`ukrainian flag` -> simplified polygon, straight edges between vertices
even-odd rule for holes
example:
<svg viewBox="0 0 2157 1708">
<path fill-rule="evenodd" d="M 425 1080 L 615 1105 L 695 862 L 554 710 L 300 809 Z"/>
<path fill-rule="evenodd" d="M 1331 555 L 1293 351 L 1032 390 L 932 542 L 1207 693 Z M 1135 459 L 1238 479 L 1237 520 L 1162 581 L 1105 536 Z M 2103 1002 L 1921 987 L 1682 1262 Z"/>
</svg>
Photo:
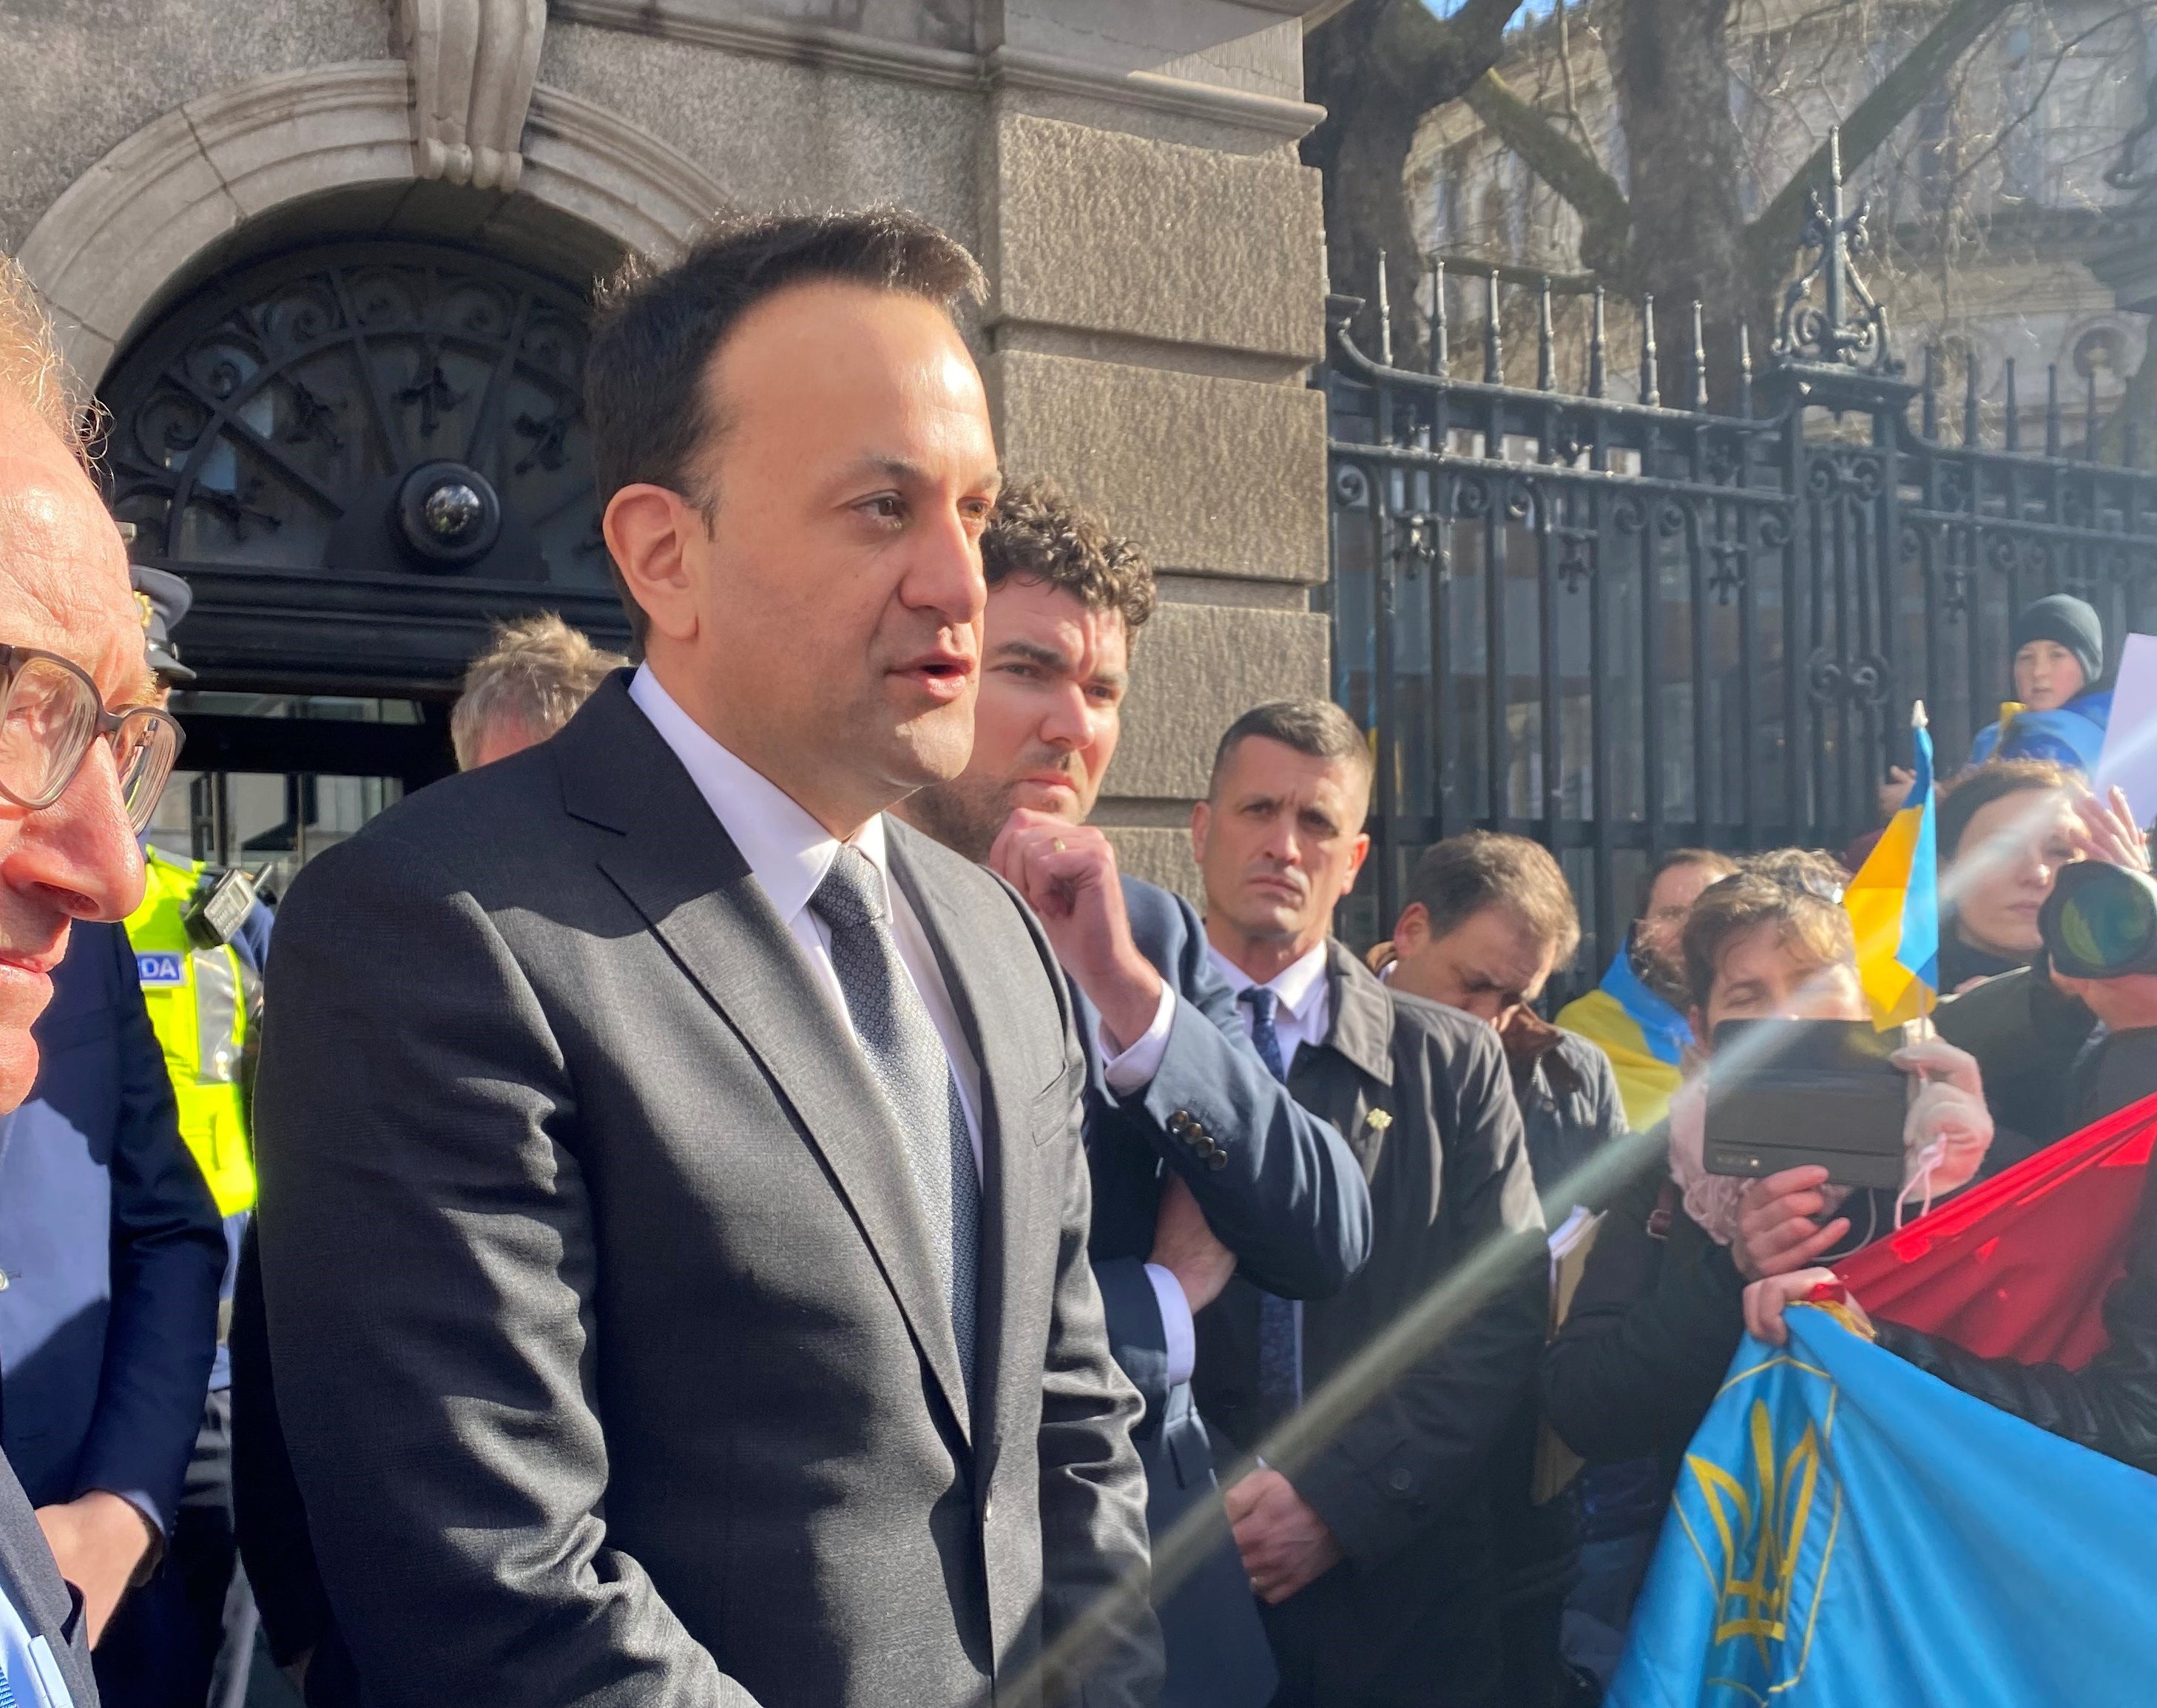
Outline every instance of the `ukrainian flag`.
<svg viewBox="0 0 2157 1708">
<path fill-rule="evenodd" d="M 1664 1118 L 1669 1101 L 1681 1084 L 1684 1047 L 1692 1038 L 1688 1021 L 1675 1006 L 1645 986 L 1634 970 L 1629 947 L 1621 946 L 1598 986 L 1560 1010 L 1554 1024 L 1598 1046 L 1611 1060 L 1629 1126 L 1643 1132 Z"/>
<path fill-rule="evenodd" d="M 1850 1332 L 1826 1311 L 1800 1306 L 1789 1310 L 1787 1350 L 1743 1340 L 1715 1404 L 1690 1446 L 1624 1655 L 1606 1700 L 1612 1708 L 2109 1708 L 2150 1700 L 2157 1657 L 2157 1575 L 2149 1569 L 2150 1536 L 2157 1533 L 2157 1479 L 1989 1407 Z"/>
<path fill-rule="evenodd" d="M 1860 976 L 1877 1029 L 1883 1031 L 1929 1012 L 1938 995 L 1939 934 L 1935 795 L 1932 745 L 1921 701 L 1913 707 L 1914 778 L 1907 798 L 1845 893 L 1844 904 L 1853 922 Z"/>
</svg>

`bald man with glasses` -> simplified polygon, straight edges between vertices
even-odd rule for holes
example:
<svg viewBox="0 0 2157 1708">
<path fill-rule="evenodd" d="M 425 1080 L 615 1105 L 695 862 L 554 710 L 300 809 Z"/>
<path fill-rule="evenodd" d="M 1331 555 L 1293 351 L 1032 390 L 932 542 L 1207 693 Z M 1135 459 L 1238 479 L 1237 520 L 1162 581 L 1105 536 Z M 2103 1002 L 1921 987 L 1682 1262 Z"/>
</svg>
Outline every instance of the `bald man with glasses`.
<svg viewBox="0 0 2157 1708">
<path fill-rule="evenodd" d="M 54 347 L 20 272 L 0 257 L 0 1111 L 11 1111 L 0 1153 L 0 1206 L 18 1201 L 17 1168 L 73 1160 L 20 1143 L 13 1117 L 45 1067 L 107 1060 L 117 1077 L 126 995 L 141 1003 L 119 925 L 144 892 L 142 859 L 137 841 L 176 759 L 179 732 L 156 701 L 121 542 L 87 473 Z M 11 1469 L 0 1476 L 0 1679 L 17 1704 L 80 1708 L 98 1702 L 88 1650 L 128 1585 L 155 1558 L 158 1531 L 129 1474 L 106 1455 L 115 1437 L 93 1423 L 64 1475 L 39 1466 L 41 1506 L 34 1513 L 17 1472 L 48 1430 L 9 1393 L 0 1421 Z M 167 1321 L 196 1323 L 206 1378 L 222 1254 L 213 1205 L 181 1149 L 176 1164 L 146 1154 L 106 1158 L 112 1205 L 142 1206 L 145 1186 L 167 1206 L 132 1219 L 104 1275 L 105 1289 L 68 1320 L 68 1336 L 100 1338 L 106 1354 L 138 1324 L 137 1284 L 155 1253 L 173 1253 L 200 1271 L 198 1298 Z M 34 1286 L 61 1253 L 48 1230 L 26 1224 L 0 1236 L 1 1302 Z M 112 1001 L 53 1005 L 73 938 L 76 955 L 112 960 Z M 126 1410 L 129 1376 L 100 1358 L 100 1383 Z M 14 1376 L 19 1351 L 0 1320 L 0 1366 Z M 191 1189 L 209 1216 L 194 1257 Z"/>
</svg>

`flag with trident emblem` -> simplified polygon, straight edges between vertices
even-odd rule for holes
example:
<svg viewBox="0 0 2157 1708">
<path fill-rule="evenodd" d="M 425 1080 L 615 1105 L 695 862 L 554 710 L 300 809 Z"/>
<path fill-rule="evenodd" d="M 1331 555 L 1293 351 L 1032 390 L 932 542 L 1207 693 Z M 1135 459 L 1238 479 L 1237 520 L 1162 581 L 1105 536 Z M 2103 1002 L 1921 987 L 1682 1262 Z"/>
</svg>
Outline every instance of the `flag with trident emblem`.
<svg viewBox="0 0 2157 1708">
<path fill-rule="evenodd" d="M 2157 1479 L 2057 1437 L 1941 1383 L 1844 1327 L 1830 1308 L 1790 1309 L 1789 1346 L 1779 1352 L 1748 1337 L 1691 1448 L 1609 1702 L 1624 1708 L 2067 1708 L 2149 1700 L 2157 1652 L 2157 1575 L 2149 1568 L 2150 1537 L 2157 1533 Z"/>
</svg>

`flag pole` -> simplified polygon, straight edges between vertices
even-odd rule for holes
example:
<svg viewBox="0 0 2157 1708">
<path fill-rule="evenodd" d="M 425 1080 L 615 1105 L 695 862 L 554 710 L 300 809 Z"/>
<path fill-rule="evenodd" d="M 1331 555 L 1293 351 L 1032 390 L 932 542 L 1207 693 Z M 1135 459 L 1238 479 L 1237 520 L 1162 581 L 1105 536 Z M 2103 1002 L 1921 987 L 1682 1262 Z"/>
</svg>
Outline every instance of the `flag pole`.
<svg viewBox="0 0 2157 1708">
<path fill-rule="evenodd" d="M 1938 1000 L 1938 993 L 1927 986 L 1922 997 L 1918 1026 L 1921 1038 L 1928 1039 L 1936 1034 L 1932 1018 Z M 1916 762 L 1916 742 L 1918 732 L 1928 730 L 1929 723 L 1923 698 L 1913 699 L 1910 725 L 1912 734 L 1912 764 Z M 1937 776 L 1931 782 L 1932 790 L 1937 792 Z"/>
</svg>

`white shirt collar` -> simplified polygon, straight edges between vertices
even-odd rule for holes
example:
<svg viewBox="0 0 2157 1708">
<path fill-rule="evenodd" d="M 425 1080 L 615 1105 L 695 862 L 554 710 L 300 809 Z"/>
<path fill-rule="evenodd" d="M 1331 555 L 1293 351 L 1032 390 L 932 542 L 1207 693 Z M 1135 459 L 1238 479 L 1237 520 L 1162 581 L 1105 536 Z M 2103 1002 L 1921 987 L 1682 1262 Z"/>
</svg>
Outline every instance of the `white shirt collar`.
<svg viewBox="0 0 2157 1708">
<path fill-rule="evenodd" d="M 1295 1019 L 1301 1020 L 1315 1001 L 1321 998 L 1325 990 L 1327 944 L 1323 940 L 1264 985 L 1274 994 L 1279 1008 Z M 1215 966 L 1233 989 L 1238 993 L 1259 983 L 1208 943 L 1208 954 Z"/>
<path fill-rule="evenodd" d="M 790 928 L 821 883 L 841 844 L 785 791 L 725 748 L 684 712 L 646 664 L 639 666 L 628 692 L 687 770 L 692 781 L 743 857 L 779 916 Z M 872 817 L 852 841 L 888 885 L 884 822 L 881 815 Z"/>
</svg>

